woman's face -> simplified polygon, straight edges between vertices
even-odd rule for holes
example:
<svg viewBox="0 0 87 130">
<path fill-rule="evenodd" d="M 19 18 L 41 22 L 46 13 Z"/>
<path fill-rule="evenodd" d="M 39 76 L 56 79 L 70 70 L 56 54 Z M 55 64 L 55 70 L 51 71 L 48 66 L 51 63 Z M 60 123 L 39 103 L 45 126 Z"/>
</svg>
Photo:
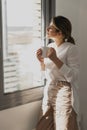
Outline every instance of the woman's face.
<svg viewBox="0 0 87 130">
<path fill-rule="evenodd" d="M 57 31 L 53 23 L 51 22 L 49 26 L 47 28 L 47 37 L 49 38 L 53 38 L 57 35 Z"/>
<path fill-rule="evenodd" d="M 61 31 L 61 30 L 58 29 L 53 23 L 54 22 L 51 22 L 47 29 L 47 35 L 48 39 L 53 39 L 54 41 L 57 40 L 60 42 L 62 41 L 63 43 L 64 37 Z"/>
</svg>

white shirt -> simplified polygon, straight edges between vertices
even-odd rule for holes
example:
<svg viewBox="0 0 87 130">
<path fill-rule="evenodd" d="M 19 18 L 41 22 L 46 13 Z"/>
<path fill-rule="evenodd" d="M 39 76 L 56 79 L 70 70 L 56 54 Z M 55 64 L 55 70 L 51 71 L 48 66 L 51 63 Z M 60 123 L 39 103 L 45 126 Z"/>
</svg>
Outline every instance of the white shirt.
<svg viewBox="0 0 87 130">
<path fill-rule="evenodd" d="M 53 81 L 57 80 L 58 81 L 67 81 L 71 83 L 72 88 L 72 92 L 73 98 L 72 105 L 77 114 L 79 114 L 79 101 L 78 90 L 79 92 L 78 88 L 78 84 L 79 70 L 79 64 L 78 49 L 76 48 L 79 48 L 75 45 L 68 42 L 66 42 L 62 44 L 59 47 L 55 44 L 57 43 L 52 43 L 47 46 L 52 47 L 56 50 L 56 53 L 59 59 L 64 63 L 60 69 L 58 69 L 58 68 L 49 58 L 45 58 L 44 60 L 46 69 L 46 74 L 47 82 L 48 84 Z"/>
</svg>

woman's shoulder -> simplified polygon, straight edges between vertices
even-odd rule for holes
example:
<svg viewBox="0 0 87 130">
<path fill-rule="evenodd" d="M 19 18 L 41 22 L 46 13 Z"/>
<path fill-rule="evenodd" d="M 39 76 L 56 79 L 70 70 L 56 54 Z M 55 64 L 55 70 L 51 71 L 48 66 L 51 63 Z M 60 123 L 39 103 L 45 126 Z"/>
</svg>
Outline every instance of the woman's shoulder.
<svg viewBox="0 0 87 130">
<path fill-rule="evenodd" d="M 75 44 L 73 44 L 69 42 L 64 42 L 64 44 L 61 44 L 63 45 L 58 48 L 64 49 L 64 48 L 68 50 L 68 49 L 71 50 L 78 49 L 78 46 Z M 55 42 L 53 42 L 49 44 L 46 46 L 56 48 L 56 46 Z"/>
<path fill-rule="evenodd" d="M 68 49 L 67 48 L 67 52 L 71 54 L 72 52 L 72 54 L 76 54 L 80 52 L 79 51 L 78 45 L 67 42 L 66 45 Z"/>
<path fill-rule="evenodd" d="M 64 44 L 67 48 L 72 49 L 78 48 L 79 47 L 75 44 L 68 42 L 67 42 Z"/>
<path fill-rule="evenodd" d="M 55 46 L 55 42 L 52 42 L 47 45 L 49 47 L 54 47 Z"/>
</svg>

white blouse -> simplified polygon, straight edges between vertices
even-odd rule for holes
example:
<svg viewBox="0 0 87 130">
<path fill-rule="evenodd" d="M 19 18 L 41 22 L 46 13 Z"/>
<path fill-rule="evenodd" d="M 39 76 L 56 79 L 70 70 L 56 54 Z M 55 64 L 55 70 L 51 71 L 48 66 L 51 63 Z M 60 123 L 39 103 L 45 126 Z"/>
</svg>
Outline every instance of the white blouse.
<svg viewBox="0 0 87 130">
<path fill-rule="evenodd" d="M 73 98 L 72 105 L 77 114 L 79 114 L 79 101 L 78 90 L 79 92 L 78 87 L 79 87 L 78 85 L 79 69 L 79 62 L 78 49 L 77 45 L 72 44 L 68 42 L 66 42 L 62 44 L 58 47 L 55 42 L 53 43 L 52 43 L 47 46 L 52 47 L 56 50 L 56 53 L 59 59 L 64 63 L 60 69 L 58 69 L 58 68 L 49 58 L 45 58 L 44 61 L 46 69 L 45 75 L 46 74 L 47 81 L 48 85 L 51 81 L 51 83 L 56 80 L 59 81 L 67 81 L 71 83 L 72 88 L 72 92 Z"/>
</svg>

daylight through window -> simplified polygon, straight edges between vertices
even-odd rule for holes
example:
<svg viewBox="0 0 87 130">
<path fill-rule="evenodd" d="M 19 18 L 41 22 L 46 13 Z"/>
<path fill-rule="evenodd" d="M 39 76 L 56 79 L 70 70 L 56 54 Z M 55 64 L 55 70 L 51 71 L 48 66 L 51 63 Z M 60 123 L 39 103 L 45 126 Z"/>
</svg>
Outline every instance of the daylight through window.
<svg viewBox="0 0 87 130">
<path fill-rule="evenodd" d="M 3 3 L 3 21 L 3 65 L 4 71 L 3 69 L 4 75 L 4 93 L 12 92 L 20 90 L 28 89 L 34 87 L 40 86 L 44 83 L 42 75 L 39 64 L 36 57 L 36 51 L 40 46 L 41 48 L 41 39 L 42 33 L 41 28 L 42 30 L 41 21 L 41 0 L 4 0 Z"/>
</svg>

